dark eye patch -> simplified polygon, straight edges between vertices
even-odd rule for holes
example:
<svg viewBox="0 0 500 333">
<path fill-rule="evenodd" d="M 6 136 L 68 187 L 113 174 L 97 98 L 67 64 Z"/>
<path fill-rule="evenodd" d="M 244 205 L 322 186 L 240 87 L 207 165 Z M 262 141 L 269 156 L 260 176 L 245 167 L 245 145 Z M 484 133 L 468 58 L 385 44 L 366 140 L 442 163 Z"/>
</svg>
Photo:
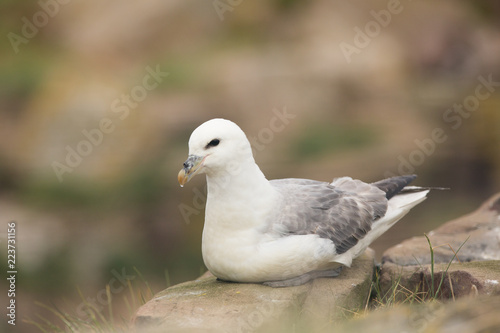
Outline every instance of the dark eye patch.
<svg viewBox="0 0 500 333">
<path fill-rule="evenodd" d="M 205 147 L 205 149 L 209 149 L 208 148 L 217 146 L 220 142 L 220 139 L 214 139 L 210 141 Z"/>
</svg>

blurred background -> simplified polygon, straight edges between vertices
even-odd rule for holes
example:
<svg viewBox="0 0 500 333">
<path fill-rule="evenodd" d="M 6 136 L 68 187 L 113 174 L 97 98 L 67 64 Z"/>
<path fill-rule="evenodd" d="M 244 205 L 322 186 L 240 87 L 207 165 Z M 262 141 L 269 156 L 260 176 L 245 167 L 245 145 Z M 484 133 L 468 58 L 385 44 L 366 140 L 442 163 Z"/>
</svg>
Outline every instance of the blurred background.
<svg viewBox="0 0 500 333">
<path fill-rule="evenodd" d="M 495 0 L 429 1 L 335 1 L 329 0 L 211 1 L 152 0 L 148 1 L 68 0 L 17 1 L 2 0 L 0 82 L 0 270 L 7 272 L 6 238 L 8 221 L 17 221 L 17 332 L 35 331 L 22 319 L 52 316 L 35 301 L 77 313 L 83 299 L 96 299 L 104 310 L 108 302 L 102 291 L 108 283 L 112 286 L 114 315 L 128 318 L 126 280 L 147 282 L 155 293 L 170 285 L 195 278 L 205 271 L 201 255 L 201 233 L 203 228 L 205 179 L 199 176 L 180 189 L 176 175 L 187 155 L 187 142 L 193 129 L 210 118 L 225 117 L 239 124 L 254 144 L 256 161 L 268 178 L 300 177 L 327 181 L 345 174 L 369 182 L 400 173 L 418 173 L 416 184 L 450 187 L 451 191 L 431 193 L 428 199 L 373 245 L 379 259 L 385 249 L 409 237 L 418 236 L 449 220 L 469 212 L 500 189 L 500 4 Z M 9 288 L 2 278 L 0 288 L 2 295 Z"/>
</svg>

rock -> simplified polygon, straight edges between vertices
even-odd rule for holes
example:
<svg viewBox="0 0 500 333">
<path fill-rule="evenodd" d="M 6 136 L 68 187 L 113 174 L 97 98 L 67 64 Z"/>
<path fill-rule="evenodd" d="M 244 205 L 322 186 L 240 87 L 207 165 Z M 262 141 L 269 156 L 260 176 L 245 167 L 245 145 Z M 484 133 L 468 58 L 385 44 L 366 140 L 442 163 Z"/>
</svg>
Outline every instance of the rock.
<svg viewBox="0 0 500 333">
<path fill-rule="evenodd" d="M 370 292 L 374 263 L 374 252 L 368 249 L 363 255 L 354 261 L 351 268 L 345 268 L 337 278 L 320 278 L 301 286 L 282 288 L 273 288 L 257 284 L 233 283 L 221 282 L 210 274 L 206 274 L 198 279 L 170 287 L 154 296 L 151 300 L 139 308 L 133 320 L 135 327 L 142 330 L 150 328 L 181 332 L 185 331 L 194 332 L 249 332 L 280 328 L 290 330 L 298 323 L 334 322 L 344 318 L 364 307 Z"/>
<path fill-rule="evenodd" d="M 449 262 L 453 257 L 455 251 L 465 242 L 458 255 L 461 262 L 484 260 L 500 260 L 500 193 L 487 200 L 479 209 L 472 213 L 446 223 L 428 234 L 430 240 L 433 247 L 440 246 L 434 249 L 434 261 L 437 263 Z M 382 262 L 391 262 L 402 266 L 422 264 L 430 264 L 429 245 L 424 236 L 409 239 L 396 246 L 389 249 L 383 255 Z"/>
<path fill-rule="evenodd" d="M 484 203 L 480 208 L 470 214 L 449 222 L 428 234 L 434 253 L 434 290 L 437 290 L 447 266 L 451 263 L 442 284 L 440 292 L 437 296 L 444 298 L 454 298 L 461 297 L 471 294 L 500 294 L 500 194 L 497 194 Z M 380 283 L 383 292 L 387 292 L 393 285 L 394 281 L 399 280 L 400 287 L 413 291 L 427 292 L 432 289 L 431 275 L 431 253 L 426 237 L 414 237 L 386 251 L 383 256 Z"/>
<path fill-rule="evenodd" d="M 482 297 L 462 299 L 456 302 L 445 303 L 437 302 L 428 302 L 416 305 L 402 305 L 380 309 L 381 310 L 374 311 L 359 319 L 353 320 L 343 324 L 338 331 L 347 333 L 354 332 L 381 332 L 385 333 L 416 332 L 442 332 L 446 333 L 493 332 L 500 332 L 500 317 L 497 312 L 500 307 L 500 297 Z"/>
<path fill-rule="evenodd" d="M 452 263 L 446 272 L 448 264 L 436 264 L 434 268 L 434 291 L 438 291 L 437 296 L 441 299 L 454 299 L 471 295 L 500 295 L 500 261 L 494 260 L 490 261 L 480 261 L 465 263 Z M 380 281 L 381 290 L 385 293 L 390 290 L 394 285 L 396 280 L 398 284 L 398 290 L 403 292 L 396 292 L 397 300 L 402 301 L 406 298 L 413 292 L 418 292 L 418 298 L 426 299 L 425 295 L 431 291 L 432 282 L 430 265 L 420 266 L 401 266 L 386 262 L 383 266 Z"/>
</svg>

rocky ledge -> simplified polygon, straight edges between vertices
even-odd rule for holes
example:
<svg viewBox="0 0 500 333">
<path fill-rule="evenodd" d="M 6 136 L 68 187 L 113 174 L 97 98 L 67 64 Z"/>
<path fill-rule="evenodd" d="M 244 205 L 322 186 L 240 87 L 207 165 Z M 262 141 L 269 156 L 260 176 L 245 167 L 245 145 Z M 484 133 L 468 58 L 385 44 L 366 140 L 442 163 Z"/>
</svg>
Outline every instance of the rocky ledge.
<svg viewBox="0 0 500 333">
<path fill-rule="evenodd" d="M 137 311 L 134 320 L 135 327 L 144 329 L 152 327 L 177 332 L 252 332 L 275 328 L 276 323 L 283 323 L 283 330 L 287 325 L 291 329 L 296 322 L 306 323 L 316 321 L 320 318 L 329 321 L 335 321 L 348 317 L 353 311 L 357 311 L 367 303 L 374 267 L 374 252 L 369 249 L 355 261 L 350 269 L 344 269 L 337 278 L 319 278 L 305 285 L 283 288 L 273 288 L 259 284 L 231 283 L 218 281 L 214 276 L 208 273 L 196 280 L 173 286 L 159 293 Z"/>
<path fill-rule="evenodd" d="M 463 314 L 459 327 L 470 327 L 464 324 L 469 319 L 474 322 L 485 313 L 478 314 L 478 304 L 487 304 L 488 328 L 500 326 L 500 316 L 489 315 L 500 301 L 500 193 L 486 202 L 477 210 L 470 214 L 449 222 L 428 234 L 434 253 L 434 263 L 431 262 L 429 243 L 425 237 L 414 237 L 384 252 L 380 274 L 380 285 L 382 292 L 394 292 L 395 285 L 404 292 L 398 294 L 404 298 L 405 292 L 411 291 L 416 295 L 424 295 L 431 290 L 439 290 L 437 297 L 443 299 L 456 299 L 473 296 L 476 301 L 457 301 L 454 306 L 444 308 L 440 302 L 423 302 L 416 307 L 396 306 L 369 314 L 363 319 L 341 323 L 343 319 L 365 312 L 372 289 L 372 281 L 374 269 L 374 251 L 368 250 L 336 278 L 321 278 L 301 286 L 282 288 L 273 288 L 257 284 L 228 283 L 219 281 L 208 272 L 196 280 L 173 286 L 157 294 L 148 302 L 139 308 L 133 320 L 135 327 L 141 331 L 146 330 L 176 332 L 264 332 L 312 331 L 331 331 L 332 324 L 347 332 L 358 332 L 361 327 L 368 327 L 375 331 L 391 332 L 392 323 L 398 321 L 403 323 L 393 328 L 409 331 L 425 331 L 430 327 L 455 327 L 452 309 Z M 424 321 L 415 322 L 420 314 L 432 313 L 423 317 Z M 443 311 L 435 311 L 436 306 Z M 434 271 L 434 280 L 430 275 Z"/>
<path fill-rule="evenodd" d="M 381 284 L 382 289 L 386 292 L 394 285 L 396 279 L 403 289 L 427 293 L 432 287 L 432 270 L 434 270 L 434 290 L 441 286 L 438 296 L 443 299 L 451 299 L 472 294 L 500 295 L 500 194 L 496 194 L 472 213 L 446 223 L 427 235 L 433 248 L 434 269 L 432 267 L 429 243 L 424 236 L 411 238 L 387 250 L 382 257 Z"/>
</svg>

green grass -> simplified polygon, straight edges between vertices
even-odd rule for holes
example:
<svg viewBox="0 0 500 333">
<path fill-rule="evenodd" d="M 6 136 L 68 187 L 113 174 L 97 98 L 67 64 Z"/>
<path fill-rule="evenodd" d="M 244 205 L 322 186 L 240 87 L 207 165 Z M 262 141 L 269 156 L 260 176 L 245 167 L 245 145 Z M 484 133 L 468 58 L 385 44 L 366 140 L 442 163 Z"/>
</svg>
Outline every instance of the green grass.
<svg viewBox="0 0 500 333">
<path fill-rule="evenodd" d="M 445 278 L 449 276 L 448 271 L 453 261 L 457 257 L 459 252 L 463 246 L 468 240 L 468 238 L 464 241 L 456 251 L 452 250 L 455 253 L 438 279 L 437 275 L 442 272 L 436 272 L 434 256 L 434 249 L 441 246 L 433 246 L 428 236 L 424 234 L 429 246 L 430 256 L 430 280 L 426 278 L 425 282 L 427 286 L 416 286 L 414 290 L 410 290 L 401 283 L 402 275 L 396 276 L 393 280 L 391 285 L 385 292 L 382 288 L 380 282 L 380 270 L 376 270 L 372 287 L 373 292 L 371 302 L 372 308 L 394 306 L 400 304 L 418 304 L 426 302 L 440 301 L 442 298 L 441 292 Z M 422 271 L 424 270 L 423 265 L 415 258 Z M 439 282 L 436 289 L 435 285 L 439 278 Z"/>
<path fill-rule="evenodd" d="M 37 314 L 35 319 L 27 318 L 23 321 L 32 325 L 44 333 L 75 332 L 96 332 L 100 333 L 115 332 L 132 332 L 133 328 L 131 324 L 131 319 L 139 307 L 144 304 L 153 297 L 154 293 L 150 285 L 145 279 L 143 275 L 134 267 L 135 272 L 140 279 L 141 285 L 137 285 L 128 280 L 128 289 L 122 300 L 127 309 L 127 317 L 122 315 L 117 319 L 113 307 L 113 296 L 109 285 L 105 286 L 106 295 L 108 303 L 105 309 L 98 309 L 96 305 L 89 302 L 87 297 L 78 288 L 78 292 L 83 306 L 80 310 L 87 314 L 87 318 L 83 318 L 76 313 L 76 306 L 70 306 L 64 307 L 74 309 L 74 311 L 67 311 L 53 304 L 49 305 L 39 302 L 35 302 L 36 305 L 50 314 L 54 319 L 48 319 L 46 315 Z M 170 281 L 168 270 L 165 270 L 165 277 L 168 288 Z"/>
<path fill-rule="evenodd" d="M 469 237 L 462 243 L 456 252 L 452 250 L 454 252 L 454 256 L 452 258 L 449 262 L 446 268 L 441 277 L 438 287 L 436 289 L 434 288 L 435 282 L 435 276 L 434 269 L 435 271 L 434 253 L 434 249 L 428 236 L 424 234 L 425 238 L 426 238 L 429 245 L 431 257 L 431 282 L 427 281 L 427 284 L 430 285 L 430 289 L 428 297 L 435 300 L 438 299 L 445 277 L 448 276 L 448 271 L 451 264 L 456 257 L 458 253 L 465 243 L 468 241 Z M 421 266 L 419 262 L 419 264 L 422 269 L 422 264 Z"/>
<path fill-rule="evenodd" d="M 410 290 L 401 283 L 402 276 L 400 275 L 395 278 L 390 286 L 387 290 L 383 290 L 380 283 L 380 269 L 377 269 L 375 273 L 372 289 L 372 298 L 370 302 L 370 308 L 373 309 L 383 307 L 390 307 L 402 304 L 419 304 L 425 302 L 426 298 L 426 293 L 418 290 L 418 286 L 415 290 Z"/>
</svg>

